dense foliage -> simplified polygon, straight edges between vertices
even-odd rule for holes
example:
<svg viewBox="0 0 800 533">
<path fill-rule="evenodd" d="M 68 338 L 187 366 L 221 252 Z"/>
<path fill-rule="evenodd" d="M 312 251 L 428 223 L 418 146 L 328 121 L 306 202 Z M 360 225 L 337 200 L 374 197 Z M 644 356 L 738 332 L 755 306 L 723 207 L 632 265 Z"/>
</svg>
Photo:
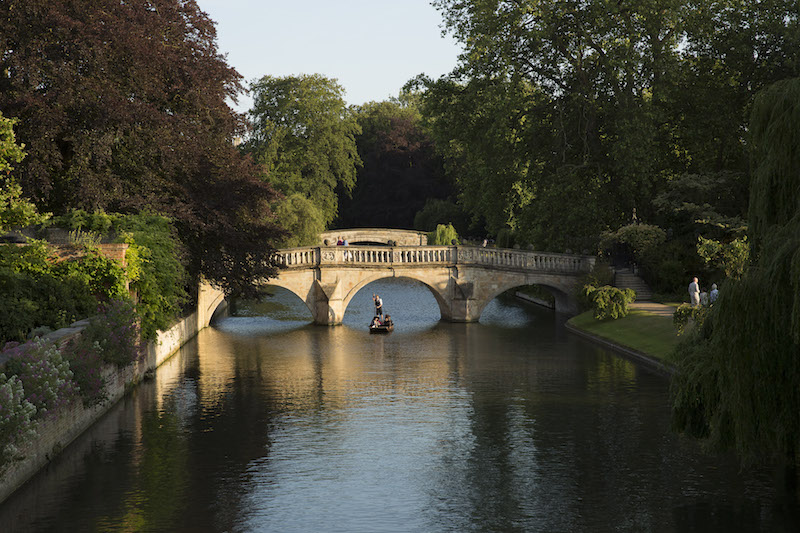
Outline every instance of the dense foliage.
<svg viewBox="0 0 800 533">
<path fill-rule="evenodd" d="M 680 249 L 688 237 L 690 254 L 694 256 L 698 233 L 725 245 L 739 236 L 747 203 L 748 162 L 747 117 L 755 94 L 766 85 L 800 72 L 800 36 L 796 1 L 755 2 L 674 0 L 633 2 L 526 0 L 436 0 L 448 30 L 465 46 L 459 66 L 449 75 L 436 80 L 419 77 L 409 87 L 421 90 L 421 114 L 459 189 L 459 203 L 493 235 L 510 230 L 516 243 L 547 250 L 596 250 L 601 233 L 629 224 L 635 208 L 639 220 L 663 228 Z M 652 254 L 648 271 L 652 280 L 672 278 L 670 258 Z M 684 264 L 680 274 L 684 279 L 695 265 Z"/>
<path fill-rule="evenodd" d="M 64 327 L 76 320 L 83 319 L 96 313 L 98 299 L 102 301 L 125 295 L 125 273 L 119 264 L 100 255 L 96 250 L 86 249 L 83 253 L 61 261 L 52 248 L 41 242 L 33 242 L 23 246 L 10 245 L 0 246 L 0 345 L 8 341 L 21 341 L 27 338 L 30 331 L 39 326 L 47 326 L 53 329 Z"/>
<path fill-rule="evenodd" d="M 24 390 L 22 384 L 16 376 L 7 377 L 5 373 L 0 373 L 0 405 L 2 409 L 0 413 L 0 472 L 7 462 L 16 458 L 20 455 L 20 450 L 35 434 L 36 425 L 34 419 L 37 408 L 24 398 Z"/>
<path fill-rule="evenodd" d="M 285 195 L 300 194 L 314 205 L 326 225 L 333 221 L 338 212 L 337 187 L 349 193 L 356 183 L 356 168 L 362 164 L 355 145 L 355 136 L 361 131 L 355 118 L 345 105 L 342 87 L 334 80 L 315 74 L 284 77 L 265 76 L 251 85 L 254 101 L 253 108 L 250 112 L 254 123 L 254 131 L 244 147 L 260 166 L 270 184 Z"/>
<path fill-rule="evenodd" d="M 604 320 L 608 319 L 615 320 L 627 316 L 629 309 L 629 305 L 635 300 L 636 296 L 635 292 L 631 289 L 626 289 L 622 290 L 608 285 L 599 287 L 588 285 L 583 286 L 583 295 L 593 311 L 593 315 L 596 320 Z"/>
<path fill-rule="evenodd" d="M 142 336 L 150 340 L 154 339 L 157 331 L 169 328 L 180 313 L 181 306 L 188 298 L 185 288 L 187 274 L 181 260 L 184 255 L 183 248 L 171 220 L 162 216 L 151 214 L 128 215 L 110 214 L 99 211 L 91 213 L 81 210 L 74 210 L 47 222 L 52 226 L 100 235 L 116 235 L 116 240 L 129 245 L 126 255 L 126 274 L 130 289 L 135 296 L 137 311 L 141 317 Z"/>
<path fill-rule="evenodd" d="M 23 197 L 21 188 L 11 174 L 15 164 L 21 162 L 24 157 L 23 146 L 16 143 L 15 135 L 13 129 L 16 120 L 6 118 L 0 111 L 0 233 L 17 226 L 23 226 L 40 221 L 47 217 L 40 216 L 34 204 Z"/>
<path fill-rule="evenodd" d="M 21 381 L 25 394 L 25 399 L 36 408 L 36 417 L 40 419 L 46 415 L 53 416 L 61 409 L 69 404 L 77 398 L 78 388 L 73 379 L 73 373 L 68 362 L 64 358 L 57 347 L 40 339 L 36 339 L 28 343 L 13 348 L 4 352 L 11 357 L 6 363 L 5 372 L 10 375 L 14 375 Z"/>
<path fill-rule="evenodd" d="M 439 224 L 433 232 L 429 233 L 428 238 L 428 244 L 438 246 L 449 246 L 455 244 L 459 244 L 460 242 L 458 234 L 452 224 Z"/>
<path fill-rule="evenodd" d="M 92 407 L 105 401 L 107 397 L 106 382 L 103 376 L 105 370 L 111 366 L 121 368 L 141 361 L 145 353 L 139 332 L 138 318 L 130 301 L 114 300 L 102 307 L 81 334 L 60 346 L 38 338 L 24 344 L 14 342 L 4 345 L 2 356 L 7 359 L 4 373 L 0 373 L 0 471 L 11 460 L 24 456 L 24 446 L 35 437 L 38 422 L 46 418 L 56 418 L 79 398 L 85 407 Z"/>
<path fill-rule="evenodd" d="M 454 192 L 446 177 L 441 158 L 436 152 L 433 141 L 422 127 L 420 114 L 416 104 L 404 97 L 400 100 L 367 103 L 355 109 L 355 117 L 362 131 L 355 138 L 359 156 L 364 165 L 358 169 L 356 185 L 351 196 L 340 195 L 341 208 L 337 225 L 341 227 L 374 227 L 407 228 L 415 227 L 415 216 L 429 201 L 445 199 Z M 435 220 L 433 227 L 428 227 L 428 231 L 434 230 L 437 223 L 446 224 L 457 220 L 451 218 Z"/>
<path fill-rule="evenodd" d="M 749 212 L 751 263 L 739 280 L 728 281 L 702 324 L 678 349 L 678 373 L 673 383 L 675 397 L 673 419 L 678 430 L 703 438 L 712 446 L 733 449 L 748 458 L 777 454 L 796 464 L 800 454 L 800 322 L 800 128 L 800 78 L 778 82 L 761 92 L 753 108 L 751 123 L 754 168 Z"/>
<path fill-rule="evenodd" d="M 242 89 L 239 76 L 217 51 L 214 25 L 192 0 L 64 0 L 7 0 L 0 5 L 0 108 L 6 116 L 18 118 L 17 135 L 28 155 L 14 171 L 23 190 L 40 208 L 60 215 L 73 208 L 130 213 L 146 210 L 173 217 L 187 252 L 187 266 L 194 279 L 202 275 L 228 292 L 254 291 L 253 282 L 276 272 L 270 260 L 273 241 L 281 235 L 268 206 L 276 194 L 259 176 L 257 167 L 233 146 L 234 138 L 243 133 L 243 119 L 232 111 L 225 100 L 236 97 Z"/>
</svg>

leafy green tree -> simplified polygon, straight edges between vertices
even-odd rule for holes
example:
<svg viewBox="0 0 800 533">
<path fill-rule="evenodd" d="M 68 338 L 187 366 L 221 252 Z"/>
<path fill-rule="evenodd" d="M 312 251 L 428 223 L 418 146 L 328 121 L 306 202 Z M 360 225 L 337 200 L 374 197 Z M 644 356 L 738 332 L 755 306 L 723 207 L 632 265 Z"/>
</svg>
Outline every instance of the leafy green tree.
<svg viewBox="0 0 800 533">
<path fill-rule="evenodd" d="M 777 455 L 796 465 L 800 455 L 800 373 L 800 194 L 800 130 L 796 127 L 800 120 L 800 77 L 779 82 L 763 90 L 754 104 L 751 119 L 753 170 L 749 215 L 751 262 L 741 279 L 728 282 L 698 331 L 678 347 L 678 371 L 673 383 L 674 396 L 673 419 L 677 429 L 708 441 L 712 446 L 734 449 L 745 458 L 756 458 Z"/>
<path fill-rule="evenodd" d="M 282 234 L 268 207 L 276 194 L 259 176 L 257 167 L 237 150 L 232 141 L 245 130 L 244 117 L 234 113 L 226 102 L 243 91 L 239 76 L 217 51 L 215 27 L 194 1 L 154 0 L 63 0 L 7 0 L 0 7 L 0 110 L 19 119 L 17 135 L 29 154 L 14 171 L 24 192 L 40 209 L 62 214 L 74 208 L 127 213 L 149 211 L 173 217 L 187 251 L 187 264 L 193 281 L 202 275 L 229 292 L 254 290 L 254 283 L 277 272 L 270 260 L 273 241 Z"/>
<path fill-rule="evenodd" d="M 452 224 L 439 224 L 435 230 L 428 235 L 428 245 L 441 246 L 456 244 L 460 244 L 460 240 L 458 234 Z"/>
<path fill-rule="evenodd" d="M 470 214 L 473 224 L 484 220 L 489 233 L 496 234 L 503 228 L 518 229 L 520 213 L 534 198 L 538 179 L 547 157 L 536 142 L 537 138 L 548 138 L 547 100 L 542 93 L 526 83 L 506 81 L 501 79 L 473 79 L 463 83 L 452 79 L 430 80 L 421 76 L 409 85 L 423 89 L 421 108 L 424 118 L 438 149 L 445 156 L 448 173 L 453 176 L 458 190 L 458 202 Z"/>
<path fill-rule="evenodd" d="M 337 188 L 350 192 L 355 185 L 357 167 L 361 165 L 354 138 L 360 131 L 357 121 L 345 105 L 342 88 L 336 81 L 317 74 L 309 75 L 282 77 L 265 76 L 251 84 L 254 101 L 250 114 L 254 124 L 254 131 L 244 148 L 262 168 L 269 183 L 286 196 L 298 193 L 311 200 L 320 212 L 326 225 L 333 221 L 338 211 Z"/>
<path fill-rule="evenodd" d="M 759 2 L 678 0 L 629 2 L 598 0 L 436 0 L 448 30 L 466 47 L 458 67 L 449 75 L 436 81 L 418 78 L 415 86 L 423 88 L 421 109 L 457 183 L 460 203 L 477 219 L 486 214 L 487 229 L 494 234 L 505 228 L 519 241 L 547 249 L 593 249 L 601 232 L 627 224 L 635 207 L 641 220 L 680 232 L 694 233 L 697 218 L 734 227 L 736 214 L 726 212 L 727 222 L 700 213 L 712 214 L 718 205 L 695 202 L 687 225 L 673 225 L 674 212 L 653 201 L 684 175 L 700 176 L 702 181 L 748 183 L 747 118 L 754 94 L 763 86 L 798 72 L 800 49 L 796 1 L 782 0 Z M 746 205 L 746 184 L 743 195 L 733 195 L 739 208 Z M 710 238 L 729 240 L 730 235 L 706 235 Z M 720 197 L 730 192 L 723 188 L 716 191 Z"/>
<path fill-rule="evenodd" d="M 293 247 L 318 245 L 320 233 L 325 232 L 325 225 L 321 211 L 308 199 L 300 193 L 294 193 L 289 196 L 277 201 L 273 209 L 276 216 L 288 231 L 288 237 L 281 242 L 282 247 Z"/>
<path fill-rule="evenodd" d="M 41 221 L 47 217 L 39 215 L 34 204 L 22 196 L 22 189 L 11 175 L 13 165 L 22 161 L 25 155 L 23 151 L 24 146 L 16 143 L 13 127 L 16 121 L 5 117 L 0 112 L 0 233 L 13 227 L 24 226 Z"/>
</svg>

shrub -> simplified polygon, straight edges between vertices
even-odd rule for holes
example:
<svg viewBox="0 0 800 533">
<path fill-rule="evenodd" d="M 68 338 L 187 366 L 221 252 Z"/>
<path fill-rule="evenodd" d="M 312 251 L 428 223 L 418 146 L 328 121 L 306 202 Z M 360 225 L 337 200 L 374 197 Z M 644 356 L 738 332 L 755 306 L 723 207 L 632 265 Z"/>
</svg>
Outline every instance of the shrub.
<svg viewBox="0 0 800 533">
<path fill-rule="evenodd" d="M 160 215 L 144 214 L 119 216 L 115 219 L 114 228 L 129 245 L 128 255 L 130 287 L 137 295 L 137 310 L 140 314 L 142 334 L 145 339 L 154 340 L 158 330 L 168 329 L 179 314 L 181 307 L 187 299 L 185 267 L 181 262 L 181 246 L 170 220 Z"/>
<path fill-rule="evenodd" d="M 141 360 L 145 353 L 145 347 L 141 338 L 138 316 L 132 303 L 124 300 L 115 300 L 103 306 L 97 316 L 93 317 L 90 323 L 82 333 L 81 338 L 92 346 L 99 346 L 102 360 L 107 363 L 122 367 Z"/>
<path fill-rule="evenodd" d="M 80 280 L 89 288 L 89 292 L 100 301 L 124 298 L 128 296 L 128 291 L 125 271 L 121 264 L 102 255 L 97 247 L 84 246 L 82 254 L 78 257 L 57 263 L 53 268 L 53 272 L 61 279 L 72 278 Z"/>
<path fill-rule="evenodd" d="M 614 242 L 628 245 L 638 260 L 645 253 L 655 248 L 665 242 L 666 238 L 666 232 L 658 226 L 646 224 L 630 224 L 620 228 L 614 232 L 607 232 L 602 235 L 602 245 L 609 248 Z"/>
<path fill-rule="evenodd" d="M 590 286 L 594 287 L 610 285 L 613 281 L 613 273 L 608 262 L 600 258 L 596 261 L 591 271 L 585 274 L 580 278 L 576 295 L 579 307 L 583 310 L 587 310 L 593 307 L 588 295 L 592 293 L 586 291 L 586 287 Z"/>
<path fill-rule="evenodd" d="M 16 457 L 19 451 L 35 434 L 36 425 L 33 419 L 37 408 L 24 398 L 24 391 L 22 383 L 14 376 L 7 378 L 5 374 L 0 373 L 0 467 Z"/>
<path fill-rule="evenodd" d="M 430 233 L 428 237 L 428 244 L 436 246 L 437 245 L 441 246 L 453 244 L 453 240 L 457 244 L 460 242 L 458 234 L 452 224 L 445 225 L 439 224 L 434 232 Z"/>
<path fill-rule="evenodd" d="M 673 324 L 678 331 L 678 335 L 682 335 L 685 331 L 690 319 L 699 327 L 705 322 L 709 308 L 704 306 L 694 306 L 684 303 L 679 306 L 673 314 Z"/>
<path fill-rule="evenodd" d="M 53 416 L 63 407 L 69 405 L 76 399 L 77 390 L 69 363 L 62 356 L 56 345 L 41 339 L 37 339 L 28 343 L 14 347 L 11 351 L 11 357 L 6 364 L 6 372 L 15 375 L 21 382 L 24 388 L 25 399 L 37 408 L 36 417 L 41 418 L 46 415 Z"/>
<path fill-rule="evenodd" d="M 604 286 L 597 288 L 591 285 L 586 285 L 583 289 L 585 299 L 590 303 L 594 313 L 594 318 L 598 320 L 602 320 L 610 318 L 614 320 L 628 315 L 629 308 L 629 304 L 635 300 L 635 292 L 631 289 L 627 289 L 621 290 L 615 287 L 608 286 Z"/>
<path fill-rule="evenodd" d="M 77 276 L 63 276 L 61 272 L 54 269 L 57 259 L 51 250 L 42 242 L 33 242 L 24 246 L 0 246 L 0 344 L 10 341 L 24 341 L 32 329 L 38 326 L 47 326 L 54 329 L 63 327 L 76 320 L 91 315 L 96 310 L 97 304 L 95 299 L 91 294 L 86 278 Z"/>
<path fill-rule="evenodd" d="M 82 335 L 76 339 L 69 342 L 63 349 L 63 353 L 68 362 L 73 373 L 73 379 L 78 389 L 78 393 L 84 406 L 88 408 L 102 403 L 107 399 L 106 386 L 101 370 L 104 364 L 102 357 L 102 349 L 98 342 L 87 342 Z"/>
<path fill-rule="evenodd" d="M 108 214 L 101 211 L 90 213 L 80 210 L 74 210 L 66 215 L 52 219 L 51 224 L 80 232 L 92 232 L 102 234 L 113 231 L 117 236 L 117 242 L 123 242 L 129 245 L 126 255 L 127 268 L 125 274 L 131 290 L 137 295 L 137 309 L 140 314 L 143 336 L 147 339 L 154 340 L 158 330 L 168 329 L 179 314 L 181 307 L 187 300 L 185 268 L 181 261 L 182 248 L 171 220 L 163 216 L 147 213 L 126 215 Z M 108 286 L 116 290 L 111 294 L 105 294 L 103 300 L 124 298 L 125 294 L 118 290 L 124 283 L 124 277 L 119 284 L 108 275 L 113 267 L 103 266 L 99 262 L 94 265 L 94 277 L 102 273 Z"/>
</svg>

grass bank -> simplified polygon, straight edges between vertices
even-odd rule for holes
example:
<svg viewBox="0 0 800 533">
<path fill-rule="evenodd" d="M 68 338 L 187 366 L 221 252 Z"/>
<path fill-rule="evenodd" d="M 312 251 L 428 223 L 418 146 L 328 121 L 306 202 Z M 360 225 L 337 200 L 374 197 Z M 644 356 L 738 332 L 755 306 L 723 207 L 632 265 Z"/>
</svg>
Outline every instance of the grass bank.
<svg viewBox="0 0 800 533">
<path fill-rule="evenodd" d="M 670 356 L 675 347 L 681 339 L 673 325 L 671 314 L 663 312 L 659 313 L 637 309 L 632 309 L 628 316 L 617 320 L 607 320 L 599 321 L 594 319 L 591 310 L 570 319 L 569 324 L 575 328 L 594 336 L 600 337 L 615 344 L 637 351 L 667 365 L 672 363 Z"/>
</svg>

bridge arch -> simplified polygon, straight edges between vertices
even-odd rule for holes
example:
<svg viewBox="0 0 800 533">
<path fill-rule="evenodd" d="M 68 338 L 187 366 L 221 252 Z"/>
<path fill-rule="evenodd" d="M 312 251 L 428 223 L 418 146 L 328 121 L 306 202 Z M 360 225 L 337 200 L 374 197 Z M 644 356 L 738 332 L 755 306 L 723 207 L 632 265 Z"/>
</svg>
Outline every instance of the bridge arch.
<svg viewBox="0 0 800 533">
<path fill-rule="evenodd" d="M 500 284 L 480 299 L 476 307 L 478 317 L 482 314 L 484 310 L 495 298 L 508 291 L 515 288 L 535 284 L 545 289 L 552 294 L 555 300 L 555 310 L 560 313 L 573 313 L 576 309 L 573 294 L 575 284 L 555 281 L 546 279 L 533 279 L 528 275 L 527 279 L 511 280 Z"/>
<path fill-rule="evenodd" d="M 343 307 L 342 314 L 344 314 L 353 298 L 366 286 L 376 281 L 384 279 L 405 279 L 415 281 L 426 287 L 433 296 L 439 308 L 440 314 L 442 318 L 447 318 L 450 314 L 450 309 L 446 297 L 442 294 L 438 288 L 434 286 L 429 282 L 429 278 L 424 278 L 412 272 L 398 273 L 390 270 L 388 271 L 374 272 L 362 279 L 350 289 L 343 299 Z"/>
</svg>

